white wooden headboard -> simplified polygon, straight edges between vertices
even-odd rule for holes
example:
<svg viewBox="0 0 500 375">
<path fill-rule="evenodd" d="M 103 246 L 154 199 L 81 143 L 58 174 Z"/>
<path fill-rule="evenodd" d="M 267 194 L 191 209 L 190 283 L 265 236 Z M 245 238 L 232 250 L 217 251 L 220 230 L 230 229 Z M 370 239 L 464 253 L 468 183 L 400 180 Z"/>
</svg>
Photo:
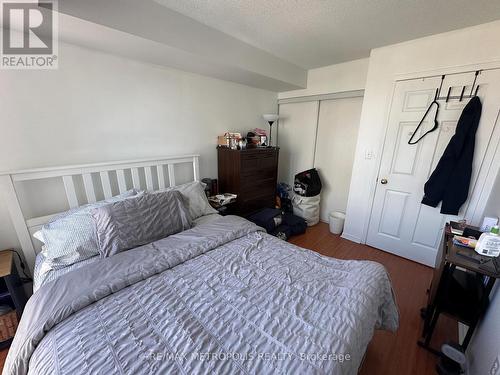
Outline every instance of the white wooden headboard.
<svg viewBox="0 0 500 375">
<path fill-rule="evenodd" d="M 30 269 L 33 270 L 36 254 L 37 245 L 31 233 L 39 228 L 60 212 L 52 212 L 48 215 L 27 218 L 22 211 L 17 182 L 58 178 L 62 179 L 66 197 L 70 209 L 88 203 L 96 202 L 96 191 L 102 192 L 105 199 L 133 188 L 152 190 L 158 188 L 165 188 L 168 180 L 168 186 L 176 186 L 175 165 L 180 164 L 191 163 L 194 181 L 199 180 L 199 155 L 184 155 L 178 156 L 110 162 L 80 165 L 33 169 L 0 173 L 0 188 L 2 192 L 27 263 Z M 86 202 L 79 202 L 77 191 L 75 187 L 75 178 L 82 179 Z M 117 183 L 113 192 L 111 177 L 115 178 Z"/>
</svg>

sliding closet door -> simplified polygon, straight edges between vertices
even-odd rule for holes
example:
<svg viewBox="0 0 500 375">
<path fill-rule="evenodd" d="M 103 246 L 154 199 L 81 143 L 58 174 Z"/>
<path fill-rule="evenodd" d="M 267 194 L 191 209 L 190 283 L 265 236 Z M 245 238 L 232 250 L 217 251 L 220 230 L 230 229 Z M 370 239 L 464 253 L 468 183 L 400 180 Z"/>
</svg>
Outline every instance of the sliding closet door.
<svg viewBox="0 0 500 375">
<path fill-rule="evenodd" d="M 315 167 L 319 170 L 323 186 L 321 197 L 321 208 L 320 212 L 321 220 L 328 222 L 329 212 L 334 211 L 346 212 L 346 208 L 358 133 L 363 97 L 347 98 L 321 101 L 320 106 L 317 141 L 315 163 Z"/>
<path fill-rule="evenodd" d="M 318 100 L 312 102 L 290 103 L 280 105 L 279 112 L 280 116 L 278 134 L 278 144 L 280 148 L 279 169 L 279 181 L 293 185 L 294 175 L 299 172 L 313 167 L 314 151 L 317 120 L 318 118 Z"/>
</svg>

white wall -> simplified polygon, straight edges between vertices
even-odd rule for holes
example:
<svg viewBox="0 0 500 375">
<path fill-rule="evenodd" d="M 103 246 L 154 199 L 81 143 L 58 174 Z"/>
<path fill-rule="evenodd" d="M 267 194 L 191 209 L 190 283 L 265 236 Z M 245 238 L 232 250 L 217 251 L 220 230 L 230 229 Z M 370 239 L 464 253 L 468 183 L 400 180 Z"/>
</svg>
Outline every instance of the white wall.
<svg viewBox="0 0 500 375">
<path fill-rule="evenodd" d="M 305 89 L 282 92 L 278 93 L 278 98 L 281 99 L 304 96 L 334 93 L 347 91 L 360 90 L 365 89 L 366 80 L 368 69 L 369 59 L 366 58 L 309 70 L 307 77 L 307 88 Z"/>
<path fill-rule="evenodd" d="M 497 358 L 500 364 L 500 323 L 499 319 L 500 315 L 500 287 L 496 285 L 491 294 L 491 301 L 485 316 L 479 324 L 469 345 L 467 351 L 467 355 L 469 363 L 469 375 L 482 374 L 489 374 L 494 362 Z"/>
<path fill-rule="evenodd" d="M 500 218 L 500 174 L 498 174 L 494 185 L 488 200 L 484 214 L 486 216 L 491 216 L 495 217 Z"/>
<path fill-rule="evenodd" d="M 478 326 L 469 346 L 467 353 L 470 365 L 469 375 L 478 374 L 488 374 L 496 358 L 500 363 L 500 319 L 500 285 L 498 282 L 491 295 L 491 301 L 487 313 Z M 500 217 L 500 175 L 498 175 L 493 189 L 487 204 L 485 215 Z"/>
<path fill-rule="evenodd" d="M 55 71 L 0 71 L 0 111 L 2 118 L 0 125 L 0 171 L 19 169 L 192 153 L 201 153 L 200 170 L 202 177 L 217 177 L 216 150 L 216 136 L 228 130 L 246 131 L 257 126 L 265 126 L 260 114 L 276 112 L 276 93 L 166 68 L 153 66 L 127 59 L 61 43 L 60 48 L 59 69 Z M 18 247 L 18 243 L 4 203 L 0 197 L 0 248 Z"/>
<path fill-rule="evenodd" d="M 394 81 L 398 75 L 452 69 L 461 70 L 460 66 L 469 65 L 471 67 L 481 63 L 487 63 L 500 60 L 500 51 L 497 47 L 500 43 L 500 20 L 478 26 L 423 38 L 403 43 L 372 50 L 369 65 L 355 158 L 349 194 L 346 223 L 344 231 L 344 236 L 355 241 L 362 242 L 366 234 L 377 173 Z M 376 154 L 374 159 L 365 159 L 365 151 L 372 151 Z"/>
</svg>

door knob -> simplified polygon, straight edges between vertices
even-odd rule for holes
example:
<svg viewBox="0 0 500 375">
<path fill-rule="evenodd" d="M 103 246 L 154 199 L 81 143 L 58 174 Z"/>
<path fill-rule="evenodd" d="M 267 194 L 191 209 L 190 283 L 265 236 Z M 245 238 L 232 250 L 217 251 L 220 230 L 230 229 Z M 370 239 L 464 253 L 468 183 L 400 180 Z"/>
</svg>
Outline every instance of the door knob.
<svg viewBox="0 0 500 375">
<path fill-rule="evenodd" d="M 381 181 L 381 184 L 387 184 L 388 183 L 387 179 L 383 178 L 385 179 L 381 179 L 380 183 Z"/>
</svg>

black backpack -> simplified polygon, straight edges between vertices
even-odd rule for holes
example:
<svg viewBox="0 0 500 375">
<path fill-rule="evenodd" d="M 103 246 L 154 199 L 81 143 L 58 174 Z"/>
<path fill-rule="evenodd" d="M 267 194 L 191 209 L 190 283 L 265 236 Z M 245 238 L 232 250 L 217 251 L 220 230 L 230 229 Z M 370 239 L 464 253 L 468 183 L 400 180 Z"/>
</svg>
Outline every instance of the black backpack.
<svg viewBox="0 0 500 375">
<path fill-rule="evenodd" d="M 301 196 L 310 197 L 320 194 L 322 188 L 322 184 L 317 170 L 315 168 L 298 173 L 295 175 L 294 184 L 294 192 Z"/>
</svg>

